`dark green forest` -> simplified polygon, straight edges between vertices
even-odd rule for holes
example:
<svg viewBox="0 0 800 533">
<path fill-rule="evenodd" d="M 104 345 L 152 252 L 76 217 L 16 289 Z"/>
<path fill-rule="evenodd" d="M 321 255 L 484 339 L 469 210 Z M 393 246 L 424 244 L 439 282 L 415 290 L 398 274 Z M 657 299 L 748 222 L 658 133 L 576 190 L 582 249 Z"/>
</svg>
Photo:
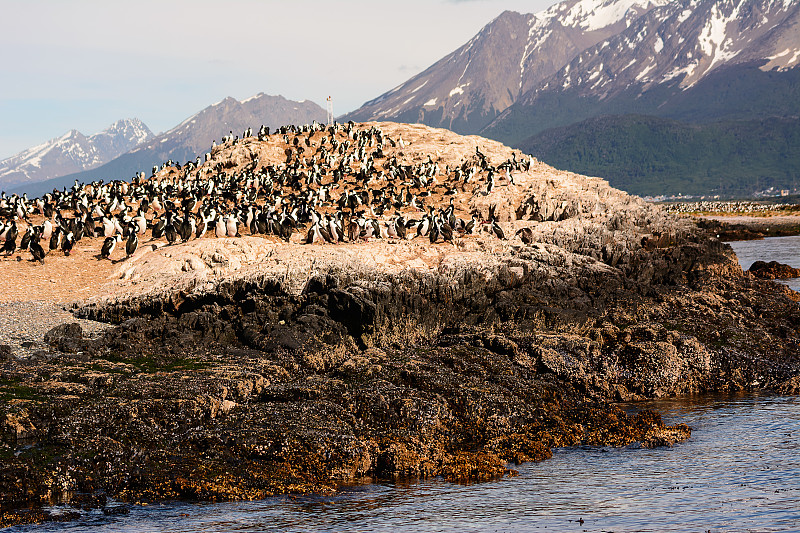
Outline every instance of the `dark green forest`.
<svg viewBox="0 0 800 533">
<path fill-rule="evenodd" d="M 737 120 L 700 124 L 688 124 L 672 120 L 643 115 L 599 116 L 567 127 L 549 129 L 517 144 L 520 149 L 557 168 L 605 178 L 615 187 L 640 195 L 682 194 L 697 195 L 747 196 L 770 187 L 778 189 L 794 189 L 800 182 L 800 118 L 768 118 L 761 120 Z"/>
</svg>

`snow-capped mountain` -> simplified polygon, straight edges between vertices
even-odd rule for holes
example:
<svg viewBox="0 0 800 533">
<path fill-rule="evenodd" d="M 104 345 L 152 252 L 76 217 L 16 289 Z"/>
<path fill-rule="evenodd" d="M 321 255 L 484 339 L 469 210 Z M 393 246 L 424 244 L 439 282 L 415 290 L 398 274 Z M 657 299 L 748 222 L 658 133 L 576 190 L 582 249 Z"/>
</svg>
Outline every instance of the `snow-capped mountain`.
<svg viewBox="0 0 800 533">
<path fill-rule="evenodd" d="M 23 188 L 17 187 L 17 191 L 38 194 L 70 184 L 76 179 L 82 182 L 97 180 L 129 179 L 135 174 L 141 172 L 149 173 L 153 165 L 159 165 L 168 160 L 183 163 L 209 151 L 214 140 L 220 143 L 222 136 L 230 134 L 241 136 L 245 129 L 252 128 L 255 134 L 262 124 L 273 129 L 290 124 L 309 124 L 314 121 L 325 122 L 327 111 L 309 100 L 300 102 L 289 100 L 281 96 L 273 96 L 260 93 L 241 102 L 230 96 L 191 116 L 170 130 L 139 144 L 135 148 L 96 168 L 67 175 L 32 186 Z"/>
<path fill-rule="evenodd" d="M 796 0 L 567 0 L 533 16 L 505 12 L 482 29 L 473 39 L 423 72 L 343 118 L 358 120 L 391 120 L 423 123 L 465 133 L 478 133 L 513 144 L 548 127 L 562 126 L 602 113 L 650 112 L 682 119 L 696 115 L 693 102 L 700 103 L 705 120 L 762 94 L 749 92 L 755 89 L 787 99 L 767 107 L 768 114 L 791 115 L 795 68 L 800 64 L 800 3 Z M 707 108 L 711 91 L 718 91 L 715 104 Z M 752 109 L 752 116 L 764 109 Z M 779 89 L 768 88 L 777 82 Z"/>
<path fill-rule="evenodd" d="M 97 167 L 115 158 L 141 143 L 153 137 L 153 133 L 138 118 L 119 120 L 104 130 L 88 137 L 76 130 L 72 130 L 61 136 L 21 152 L 0 162 L 0 186 L 4 186 L 41 181 L 60 176 Z"/>
<path fill-rule="evenodd" d="M 636 113 L 660 116 L 695 122 L 727 118 L 750 119 L 765 116 L 796 116 L 800 108 L 800 94 L 797 87 L 800 62 L 800 2 L 785 0 L 674 0 L 641 16 L 621 32 L 583 51 L 562 68 L 523 95 L 481 133 L 513 143 L 550 127 L 562 126 L 597 115 Z"/>
<path fill-rule="evenodd" d="M 584 50 L 620 32 L 650 10 L 665 4 L 670 0 L 566 0 L 539 14 L 522 14 L 506 11 L 492 21 L 467 43 L 410 80 L 369 102 L 342 119 L 408 121 L 449 128 L 460 133 L 475 133 L 527 92 L 534 89 Z"/>
</svg>

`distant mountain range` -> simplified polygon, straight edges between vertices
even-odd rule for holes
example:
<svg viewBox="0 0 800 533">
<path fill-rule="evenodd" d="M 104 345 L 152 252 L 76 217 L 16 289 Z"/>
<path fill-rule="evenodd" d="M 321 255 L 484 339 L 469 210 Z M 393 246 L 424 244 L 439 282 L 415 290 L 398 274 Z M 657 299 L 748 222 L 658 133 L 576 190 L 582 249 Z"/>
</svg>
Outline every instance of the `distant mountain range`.
<svg viewBox="0 0 800 533">
<path fill-rule="evenodd" d="M 183 163 L 209 151 L 214 140 L 220 143 L 222 136 L 230 134 L 241 136 L 245 129 L 252 128 L 255 135 L 261 124 L 273 128 L 289 124 L 302 124 L 325 121 L 327 114 L 325 110 L 313 102 L 307 101 L 298 102 L 285 99 L 281 96 L 272 96 L 260 93 L 242 101 L 229 97 L 206 108 L 164 133 L 155 136 L 151 134 L 141 142 L 132 145 L 98 165 L 76 169 L 69 168 L 66 172 L 51 170 L 51 179 L 35 181 L 31 180 L 9 187 L 10 192 L 26 192 L 30 195 L 36 195 L 72 184 L 75 179 L 84 182 L 99 180 L 128 179 L 138 172 L 145 172 L 148 176 L 153 165 L 159 165 L 168 160 Z M 65 147 L 70 143 L 65 139 Z"/>
<path fill-rule="evenodd" d="M 328 113 L 315 103 L 307 100 L 300 102 L 288 100 L 280 96 L 272 96 L 260 93 L 240 102 L 230 96 L 208 107 L 188 118 L 172 129 L 133 149 L 126 157 L 126 161 L 136 163 L 130 168 L 150 171 L 150 167 L 142 168 L 143 161 L 155 161 L 162 162 L 170 159 L 180 162 L 192 159 L 210 150 L 213 141 L 220 142 L 223 135 L 241 136 L 245 129 L 250 128 L 256 133 L 262 124 L 272 129 L 289 124 L 306 124 L 314 121 L 325 122 Z"/>
<path fill-rule="evenodd" d="M 800 126 L 790 120 L 800 115 L 800 2 L 795 0 L 567 0 L 533 16 L 505 11 L 462 47 L 404 83 L 347 115 L 343 119 L 417 122 L 496 139 L 516 147 L 530 150 L 550 164 L 575 160 L 576 145 L 570 157 L 566 157 L 567 146 L 559 146 L 560 160 L 547 160 L 555 153 L 553 144 L 545 142 L 550 129 L 561 138 L 602 145 L 604 140 L 587 138 L 588 133 L 607 135 L 626 120 L 611 119 L 612 128 L 587 127 L 586 119 L 636 114 L 628 120 L 659 129 L 667 123 L 656 121 L 641 122 L 641 115 L 676 120 L 685 126 L 723 121 L 762 121 L 769 117 L 783 118 L 782 131 Z M 600 151 L 585 151 L 579 171 L 608 178 L 612 185 L 623 186 L 622 175 L 634 176 L 643 186 L 630 192 L 658 189 L 667 194 L 676 183 L 660 181 L 648 168 L 637 168 L 633 161 L 610 166 Z M 792 169 L 760 157 L 765 165 L 751 169 L 753 182 L 770 180 L 784 187 L 797 177 Z M 689 161 L 664 149 L 658 164 L 685 169 L 696 193 L 713 193 Z M 765 154 L 776 151 L 774 135 L 751 135 L 740 125 L 734 129 L 750 136 L 746 145 Z M 722 192 L 751 191 L 753 187 L 743 178 L 721 186 Z M 720 157 L 726 152 L 710 142 L 707 147 Z M 722 131 L 722 125 L 705 131 Z M 656 187 L 644 186 L 650 178 Z M 720 191 L 719 181 L 712 189 Z"/>
<path fill-rule="evenodd" d="M 21 152 L 0 162 L 0 187 L 5 187 L 38 182 L 51 177 L 96 168 L 155 136 L 138 118 L 119 120 L 104 130 L 89 137 L 74 129 L 59 137 Z"/>
</svg>

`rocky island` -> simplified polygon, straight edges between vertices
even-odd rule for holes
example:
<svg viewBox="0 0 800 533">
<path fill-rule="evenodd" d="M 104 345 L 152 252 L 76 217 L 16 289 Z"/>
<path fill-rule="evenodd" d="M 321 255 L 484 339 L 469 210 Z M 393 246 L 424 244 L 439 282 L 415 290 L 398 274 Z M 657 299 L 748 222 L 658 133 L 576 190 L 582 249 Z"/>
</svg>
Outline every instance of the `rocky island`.
<svg viewBox="0 0 800 533">
<path fill-rule="evenodd" d="M 41 509 L 50 501 L 117 512 L 116 502 L 255 499 L 283 493 L 330 493 L 346 482 L 438 476 L 457 482 L 513 475 L 514 463 L 547 459 L 555 446 L 667 446 L 691 436 L 686 425 L 665 426 L 655 411 L 628 416 L 615 402 L 717 391 L 768 390 L 793 394 L 800 391 L 800 312 L 797 292 L 742 271 L 731 249 L 707 229 L 610 187 L 606 181 L 556 170 L 496 142 L 418 125 L 370 123 L 333 128 L 313 127 L 227 139 L 194 164 L 161 166 L 148 180 L 116 186 L 125 202 L 112 206 L 116 195 L 95 194 L 92 201 L 121 221 L 142 206 L 147 227 L 135 252 L 127 256 L 123 240 L 108 260 L 98 258 L 103 237 L 83 237 L 67 257 L 56 248 L 40 264 L 19 250 L 0 262 L 1 297 L 13 327 L 49 326 L 41 339 L 0 347 L 0 496 L 3 525 L 60 518 Z M 265 209 L 277 195 L 294 203 L 273 206 L 277 214 L 301 203 L 310 189 L 317 215 L 285 234 L 264 235 L 241 210 L 235 236 L 150 237 L 159 220 L 171 217 L 163 199 L 174 197 L 175 213 L 213 228 L 216 220 L 200 216 L 207 198 L 218 198 L 217 208 L 250 205 Z M 9 316 L 39 302 L 71 309 L 75 318 L 63 316 Z M 342 238 L 319 239 L 320 218 L 345 222 Z M 160 209 L 137 190 L 149 183 L 163 184 Z M 54 214 L 45 201 L 30 213 L 31 226 Z M 56 206 L 64 216 L 81 208 L 69 204 Z"/>
</svg>

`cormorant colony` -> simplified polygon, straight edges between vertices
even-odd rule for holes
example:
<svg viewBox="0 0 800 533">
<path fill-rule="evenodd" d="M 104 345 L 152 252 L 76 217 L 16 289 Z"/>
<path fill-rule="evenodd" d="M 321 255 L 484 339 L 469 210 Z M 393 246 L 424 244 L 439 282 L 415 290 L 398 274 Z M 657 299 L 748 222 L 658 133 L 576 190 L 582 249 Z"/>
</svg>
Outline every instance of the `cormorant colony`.
<svg viewBox="0 0 800 533">
<path fill-rule="evenodd" d="M 0 253 L 8 256 L 21 249 L 30 252 L 32 261 L 44 262 L 48 253 L 70 254 L 75 243 L 86 237 L 105 237 L 97 258 L 108 260 L 118 244 L 130 257 L 148 231 L 154 240 L 164 239 L 170 244 L 211 236 L 236 238 L 244 232 L 254 235 L 275 236 L 287 242 L 298 232 L 304 235 L 302 242 L 311 244 L 368 241 L 374 239 L 428 239 L 430 243 L 453 242 L 454 237 L 485 231 L 505 240 L 505 235 L 492 213 L 487 221 L 474 211 L 470 220 L 457 217 L 452 197 L 461 192 L 473 193 L 490 192 L 496 185 L 513 184 L 513 172 L 529 170 L 532 160 L 515 156 L 494 167 L 477 146 L 471 158 L 457 166 L 443 168 L 430 158 L 417 165 L 404 164 L 382 152 L 387 146 L 403 148 L 402 138 L 392 139 L 377 126 L 361 127 L 351 122 L 344 125 L 283 126 L 272 133 L 263 125 L 257 133 L 258 141 L 281 140 L 286 158 L 282 164 L 260 164 L 257 157 L 238 170 L 231 161 L 215 161 L 211 152 L 182 165 L 169 161 L 153 169 L 149 179 L 137 174 L 131 181 L 93 182 L 87 185 L 78 184 L 34 198 L 3 193 L 0 197 Z M 218 147 L 215 142 L 212 151 L 253 139 L 250 128 L 242 136 L 226 135 Z M 31 223 L 31 215 L 41 215 L 45 220 L 39 225 Z"/>
</svg>

